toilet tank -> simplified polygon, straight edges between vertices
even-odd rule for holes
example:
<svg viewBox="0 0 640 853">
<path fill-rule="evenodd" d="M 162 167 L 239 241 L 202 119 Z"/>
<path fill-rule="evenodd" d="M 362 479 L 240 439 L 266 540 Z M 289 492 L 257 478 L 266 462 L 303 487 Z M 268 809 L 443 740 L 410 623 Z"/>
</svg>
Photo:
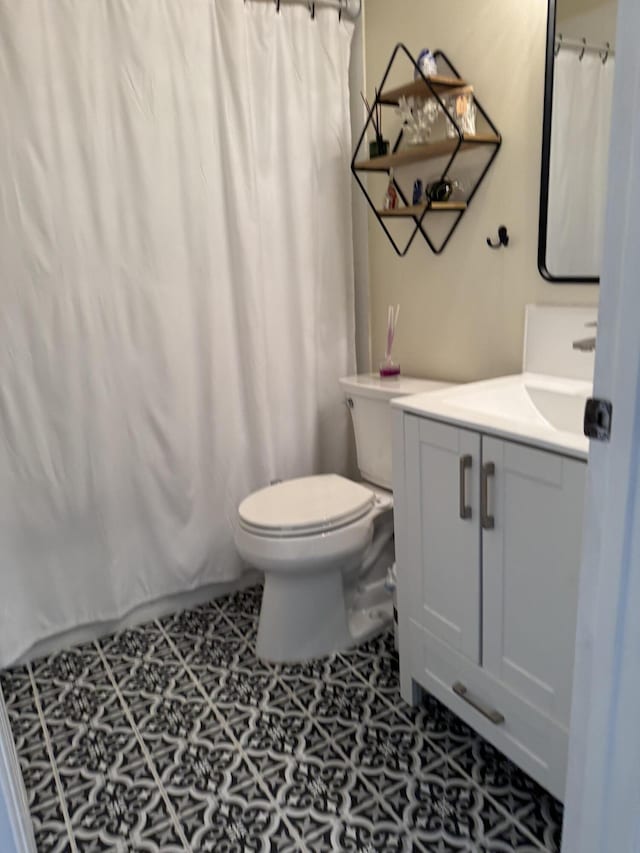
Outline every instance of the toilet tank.
<svg viewBox="0 0 640 853">
<path fill-rule="evenodd" d="M 362 374 L 339 379 L 344 392 L 351 414 L 355 437 L 358 467 L 363 480 L 386 489 L 392 489 L 392 413 L 390 401 L 396 397 L 416 394 L 448 387 L 449 383 L 426 380 L 403 376 L 382 378 L 377 374 Z"/>
</svg>

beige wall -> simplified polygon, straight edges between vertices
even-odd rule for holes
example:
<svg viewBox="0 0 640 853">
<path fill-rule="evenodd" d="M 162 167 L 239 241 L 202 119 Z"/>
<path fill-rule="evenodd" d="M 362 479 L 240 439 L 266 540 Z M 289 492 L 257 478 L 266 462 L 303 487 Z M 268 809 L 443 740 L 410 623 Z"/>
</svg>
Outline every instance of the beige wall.
<svg viewBox="0 0 640 853">
<path fill-rule="evenodd" d="M 462 74 L 474 83 L 478 97 L 505 139 L 494 165 L 442 256 L 434 256 L 422 239 L 417 239 L 405 259 L 398 258 L 373 216 L 369 216 L 369 263 L 373 365 L 383 356 L 388 303 L 400 303 L 401 311 L 394 352 L 404 374 L 465 381 L 519 371 L 521 361 L 525 303 L 595 304 L 599 295 L 597 286 L 554 285 L 544 282 L 537 269 L 537 243 L 546 21 L 546 0 L 365 0 L 365 69 L 369 94 L 382 76 L 395 42 L 403 41 L 415 56 L 423 46 L 443 49 Z M 511 242 L 508 248 L 493 252 L 485 245 L 486 236 L 494 236 L 502 222 L 508 226 Z"/>
<path fill-rule="evenodd" d="M 590 43 L 602 44 L 608 42 L 615 46 L 617 6 L 617 0 L 557 0 L 556 15 L 556 32 L 561 33 L 566 38 L 586 39 Z"/>
</svg>

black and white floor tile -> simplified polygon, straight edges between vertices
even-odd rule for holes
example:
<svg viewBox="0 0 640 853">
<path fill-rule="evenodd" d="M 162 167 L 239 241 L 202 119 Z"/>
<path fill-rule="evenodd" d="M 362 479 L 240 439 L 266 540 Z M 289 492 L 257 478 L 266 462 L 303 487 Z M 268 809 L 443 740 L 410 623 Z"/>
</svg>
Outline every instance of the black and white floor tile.
<svg viewBox="0 0 640 853">
<path fill-rule="evenodd" d="M 397 663 L 391 631 L 352 651 L 306 664 L 271 666 L 256 659 L 255 642 L 261 587 L 255 587 L 185 612 L 0 673 L 0 679 L 26 787 L 39 852 L 144 851 L 229 851 L 344 851 L 362 853 L 461 851 L 465 853 L 554 853 L 560 849 L 562 806 L 431 696 L 418 709 L 407 706 L 400 698 Z"/>
</svg>

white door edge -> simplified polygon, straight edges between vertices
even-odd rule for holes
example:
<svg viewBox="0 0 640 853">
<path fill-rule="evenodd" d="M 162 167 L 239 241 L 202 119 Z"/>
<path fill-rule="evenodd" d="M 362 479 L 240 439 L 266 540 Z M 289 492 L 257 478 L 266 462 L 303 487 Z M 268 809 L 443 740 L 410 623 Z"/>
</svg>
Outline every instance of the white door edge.
<svg viewBox="0 0 640 853">
<path fill-rule="evenodd" d="M 2 691 L 0 689 L 0 836 L 3 853 L 35 853 L 36 847 L 26 793 L 16 753 Z"/>
<path fill-rule="evenodd" d="M 640 4 L 635 0 L 619 0 L 614 94 L 604 255 L 596 355 L 595 394 L 613 402 L 613 423 L 611 443 L 592 442 L 590 451 L 577 631 L 568 778 L 565 805 L 563 848 L 564 853 L 632 852 L 640 850 L 640 677 L 640 375 L 640 52 L 637 47 L 640 30 Z"/>
</svg>

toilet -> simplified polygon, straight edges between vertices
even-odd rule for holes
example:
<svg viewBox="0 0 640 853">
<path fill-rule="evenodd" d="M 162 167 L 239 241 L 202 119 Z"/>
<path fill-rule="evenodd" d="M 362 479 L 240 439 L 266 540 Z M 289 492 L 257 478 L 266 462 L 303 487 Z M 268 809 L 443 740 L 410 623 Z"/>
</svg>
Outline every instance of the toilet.
<svg viewBox="0 0 640 853">
<path fill-rule="evenodd" d="M 340 378 L 354 428 L 358 467 L 363 481 L 358 483 L 336 474 L 308 476 L 277 483 L 250 494 L 239 506 L 235 541 L 239 554 L 252 566 L 263 571 L 265 578 L 257 638 L 257 655 L 269 662 L 294 662 L 316 658 L 357 645 L 375 635 L 391 622 L 393 610 L 391 595 L 385 587 L 387 572 L 394 562 L 391 460 L 391 398 L 445 388 L 445 383 L 400 376 L 381 379 L 376 373 Z"/>
</svg>

